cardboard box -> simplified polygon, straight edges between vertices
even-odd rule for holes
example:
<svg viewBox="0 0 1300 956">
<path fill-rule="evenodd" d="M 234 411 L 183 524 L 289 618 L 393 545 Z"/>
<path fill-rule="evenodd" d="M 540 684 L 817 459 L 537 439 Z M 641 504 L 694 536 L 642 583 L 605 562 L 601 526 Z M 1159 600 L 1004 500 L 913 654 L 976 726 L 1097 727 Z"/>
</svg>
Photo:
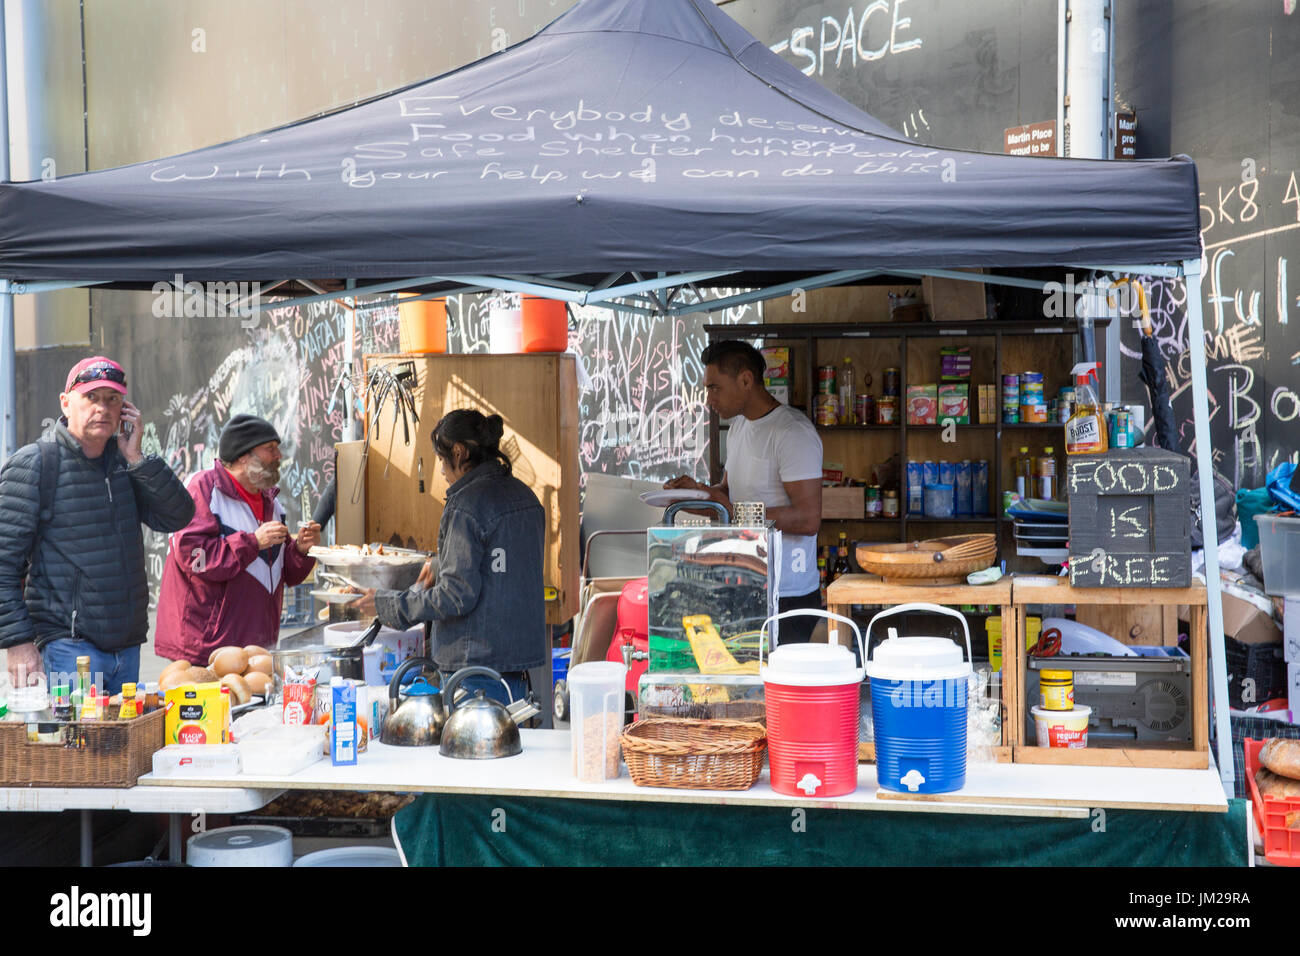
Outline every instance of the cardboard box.
<svg viewBox="0 0 1300 956">
<path fill-rule="evenodd" d="M 996 386 L 991 384 L 983 384 L 978 386 L 978 423 L 983 424 L 997 424 L 997 397 Z"/>
<path fill-rule="evenodd" d="M 760 350 L 766 364 L 765 379 L 769 379 L 776 384 L 788 384 L 789 374 L 789 347 L 768 347 Z"/>
<path fill-rule="evenodd" d="M 823 487 L 822 492 L 822 518 L 833 518 L 862 519 L 865 515 L 865 489 L 861 487 Z"/>
<path fill-rule="evenodd" d="M 985 287 L 982 281 L 959 280 L 940 277 L 925 276 L 922 281 L 923 294 L 933 321 L 968 321 L 985 319 L 987 314 Z M 982 268 L 957 270 L 982 274 Z"/>
<path fill-rule="evenodd" d="M 912 425 L 932 425 L 937 423 L 938 403 L 938 383 L 927 384 L 907 386 L 907 424 Z"/>
<path fill-rule="evenodd" d="M 184 684 L 165 692 L 165 743 L 192 745 L 229 743 L 230 716 L 220 682 L 194 684 Z"/>
<path fill-rule="evenodd" d="M 969 424 L 970 420 L 969 386 L 964 384 L 940 384 L 937 391 L 938 405 L 937 419 L 938 423 L 944 423 L 950 418 L 958 424 Z"/>
<path fill-rule="evenodd" d="M 1274 621 L 1271 614 L 1249 601 L 1224 591 L 1222 595 L 1223 622 L 1225 635 L 1247 645 L 1280 642 L 1283 638 L 1283 634 Z"/>
<path fill-rule="evenodd" d="M 1288 707 L 1292 714 L 1293 721 L 1300 717 L 1300 664 L 1291 662 L 1288 666 Z"/>
<path fill-rule="evenodd" d="M 1289 664 L 1294 665 L 1300 664 L 1300 598 L 1295 599 L 1287 598 L 1284 602 L 1284 658 Z"/>
</svg>

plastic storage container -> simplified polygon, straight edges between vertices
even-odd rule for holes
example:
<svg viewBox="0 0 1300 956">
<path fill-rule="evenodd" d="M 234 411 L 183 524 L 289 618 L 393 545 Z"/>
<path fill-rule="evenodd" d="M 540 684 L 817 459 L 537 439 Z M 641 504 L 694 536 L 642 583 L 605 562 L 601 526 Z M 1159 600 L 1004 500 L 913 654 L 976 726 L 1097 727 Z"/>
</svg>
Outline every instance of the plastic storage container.
<svg viewBox="0 0 1300 956">
<path fill-rule="evenodd" d="M 327 849 L 307 854 L 294 861 L 292 866 L 309 868 L 314 867 L 402 867 L 400 854 L 395 848 L 383 847 L 351 846 Z"/>
<path fill-rule="evenodd" d="M 192 867 L 291 867 L 293 863 L 293 837 L 290 831 L 282 827 L 257 825 L 221 828 L 189 837 L 187 845 L 187 860 Z"/>
<path fill-rule="evenodd" d="M 1256 518 L 1264 576 L 1265 592 L 1270 595 L 1300 597 L 1300 518 L 1292 518 L 1269 514 L 1258 514 Z"/>
<path fill-rule="evenodd" d="M 864 673 L 850 649 L 836 644 L 806 643 L 775 647 L 766 664 L 760 664 L 766 703 L 770 779 L 773 790 L 783 795 L 826 798 L 853 792 L 857 786 L 860 690 Z M 857 626 L 849 619 L 823 611 L 805 610 L 785 612 L 764 621 L 759 651 L 767 645 L 767 627 L 772 621 L 798 615 L 811 615 L 845 623 L 853 630 L 861 653 L 863 640 Z"/>
<path fill-rule="evenodd" d="M 568 349 L 568 318 L 565 302 L 528 295 L 522 297 L 522 350 L 527 353 L 540 352 L 562 352 Z"/>
<path fill-rule="evenodd" d="M 399 302 L 399 339 L 401 351 L 405 353 L 445 353 L 447 349 L 447 319 L 445 299 L 426 299 L 413 302 Z M 400 299 L 415 297 L 416 293 L 401 293 Z"/>
<path fill-rule="evenodd" d="M 152 767 L 155 776 L 168 777 L 180 777 L 219 776 L 241 773 L 241 757 L 239 747 L 233 744 L 214 744 L 210 745 L 167 745 L 153 754 Z"/>
<path fill-rule="evenodd" d="M 276 726 L 254 734 L 238 742 L 244 773 L 251 775 L 286 775 L 294 773 L 322 759 L 325 754 L 325 726 L 320 724 Z"/>
<path fill-rule="evenodd" d="M 758 675 L 702 675 L 692 672 L 674 672 L 660 671 L 641 675 L 639 682 L 637 700 L 638 719 L 655 717 L 710 720 L 717 719 L 733 719 L 763 722 L 765 718 L 764 683 Z"/>
<path fill-rule="evenodd" d="M 620 738 L 623 728 L 626 668 L 623 664 L 606 661 L 581 663 L 568 671 L 567 681 L 570 698 L 571 744 L 574 775 L 582 782 L 594 783 L 620 776 Z"/>
<path fill-rule="evenodd" d="M 944 793 L 962 789 L 966 773 L 969 681 L 972 672 L 969 630 L 964 616 L 952 609 L 924 603 L 903 604 L 874 616 L 867 628 L 868 637 L 877 621 L 892 615 L 919 610 L 958 618 L 966 638 L 966 659 L 956 644 L 946 637 L 890 637 L 876 647 L 866 670 L 871 682 L 873 717 L 879 787 L 897 792 Z"/>
<path fill-rule="evenodd" d="M 522 351 L 522 309 L 499 306 L 489 309 L 489 350 L 491 354 L 514 354 Z"/>
</svg>

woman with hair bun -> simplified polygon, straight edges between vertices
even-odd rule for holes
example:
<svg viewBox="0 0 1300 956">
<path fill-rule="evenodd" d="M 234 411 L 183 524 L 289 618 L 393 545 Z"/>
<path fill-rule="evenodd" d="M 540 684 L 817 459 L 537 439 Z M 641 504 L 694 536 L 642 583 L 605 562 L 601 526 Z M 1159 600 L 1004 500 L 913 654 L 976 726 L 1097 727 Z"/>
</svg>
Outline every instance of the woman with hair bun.
<svg viewBox="0 0 1300 956">
<path fill-rule="evenodd" d="M 550 655 L 543 591 L 543 567 L 546 513 L 530 488 L 513 476 L 510 458 L 499 448 L 504 426 L 500 415 L 485 416 L 473 409 L 457 409 L 442 417 L 432 433 L 432 442 L 449 488 L 438 532 L 439 568 L 435 579 L 430 565 L 425 566 L 416 584 L 406 591 L 368 589 L 357 604 L 363 615 L 377 614 L 384 625 L 402 630 L 423 622 L 432 622 L 432 656 L 444 678 L 466 666 L 485 666 L 501 673 L 516 700 L 527 691 L 527 670 L 548 663 Z M 504 703 L 507 699 L 502 684 L 471 676 L 461 684 L 470 692 L 480 689 Z"/>
</svg>

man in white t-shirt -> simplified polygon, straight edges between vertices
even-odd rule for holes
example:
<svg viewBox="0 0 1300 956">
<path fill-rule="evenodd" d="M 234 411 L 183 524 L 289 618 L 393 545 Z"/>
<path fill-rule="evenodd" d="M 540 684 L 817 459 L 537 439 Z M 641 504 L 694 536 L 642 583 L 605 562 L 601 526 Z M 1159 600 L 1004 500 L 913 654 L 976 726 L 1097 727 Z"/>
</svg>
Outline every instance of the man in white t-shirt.
<svg viewBox="0 0 1300 956">
<path fill-rule="evenodd" d="M 724 340 L 707 347 L 702 354 L 708 405 L 724 420 L 731 419 L 728 433 L 726 467 L 720 485 L 706 486 L 685 475 L 667 482 L 665 488 L 691 488 L 707 491 L 710 497 L 731 511 L 731 501 L 762 501 L 767 517 L 782 534 L 783 557 L 778 587 L 779 611 L 821 607 L 819 574 L 816 563 L 816 537 L 821 523 L 822 443 L 813 425 L 803 414 L 777 401 L 764 386 L 765 361 L 757 348 L 738 340 Z M 818 620 L 810 616 L 783 621 L 780 631 L 781 644 L 807 642 Z"/>
</svg>

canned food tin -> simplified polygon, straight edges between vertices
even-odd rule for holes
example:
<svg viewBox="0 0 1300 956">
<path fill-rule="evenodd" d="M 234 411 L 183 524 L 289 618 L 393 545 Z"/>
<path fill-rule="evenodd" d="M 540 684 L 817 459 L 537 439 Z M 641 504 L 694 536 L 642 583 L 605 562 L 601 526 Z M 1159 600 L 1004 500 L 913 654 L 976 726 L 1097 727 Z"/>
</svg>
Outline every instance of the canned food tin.
<svg viewBox="0 0 1300 956">
<path fill-rule="evenodd" d="M 855 401 L 855 410 L 858 424 L 871 424 L 876 422 L 876 405 L 874 397 L 868 394 L 857 394 Z"/>
<path fill-rule="evenodd" d="M 1007 374 L 1002 376 L 1002 381 L 1005 388 L 1016 387 L 1018 390 L 1020 382 L 1020 376 L 1017 374 Z"/>
<path fill-rule="evenodd" d="M 839 418 L 839 404 L 838 399 L 835 395 L 823 394 L 818 396 L 815 408 L 816 425 L 827 426 L 837 425 Z"/>
<path fill-rule="evenodd" d="M 1125 408 L 1113 412 L 1113 425 L 1111 437 L 1111 447 L 1116 448 L 1126 448 L 1131 447 L 1130 436 L 1130 414 Z"/>
<path fill-rule="evenodd" d="M 1005 512 L 1021 500 L 1021 497 L 1016 491 L 1002 491 L 1003 512 Z"/>
<path fill-rule="evenodd" d="M 1041 385 L 1043 381 L 1043 374 L 1030 371 L 1020 372 L 1020 379 L 1022 383 L 1036 384 Z"/>
<path fill-rule="evenodd" d="M 824 365 L 818 367 L 818 393 L 822 395 L 837 395 L 837 370 L 835 365 Z"/>
<path fill-rule="evenodd" d="M 896 396 L 882 396 L 876 403 L 877 420 L 878 424 L 893 424 L 897 423 L 898 401 Z"/>
<path fill-rule="evenodd" d="M 883 376 L 882 395 L 896 397 L 900 395 L 900 369 L 896 367 L 884 369 Z"/>
<path fill-rule="evenodd" d="M 1062 423 L 1067 422 L 1073 413 L 1074 407 L 1072 401 L 1063 398 L 1058 400 L 1057 409 L 1057 420 Z"/>
<path fill-rule="evenodd" d="M 1021 406 L 1020 411 L 1020 417 L 1023 422 L 1028 423 L 1046 423 L 1047 419 L 1047 406 L 1040 404 L 1026 404 Z"/>
<path fill-rule="evenodd" d="M 1018 409 L 1003 408 L 1003 413 L 1002 420 L 1004 424 L 1018 424 L 1020 421 Z"/>
</svg>

